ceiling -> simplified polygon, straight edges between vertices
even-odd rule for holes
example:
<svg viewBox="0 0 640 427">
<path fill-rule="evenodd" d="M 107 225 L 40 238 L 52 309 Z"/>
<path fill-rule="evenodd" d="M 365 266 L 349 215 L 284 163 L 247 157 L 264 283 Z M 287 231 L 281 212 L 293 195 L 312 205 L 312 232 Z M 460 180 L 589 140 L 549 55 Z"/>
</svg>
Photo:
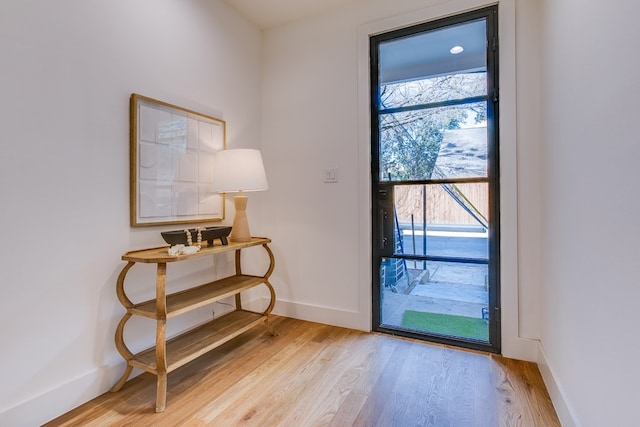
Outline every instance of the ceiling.
<svg viewBox="0 0 640 427">
<path fill-rule="evenodd" d="M 266 29 L 313 15 L 350 3 L 364 0 L 222 0 L 231 6 L 250 21 L 262 29 Z"/>
<path fill-rule="evenodd" d="M 427 77 L 462 72 L 468 72 L 484 70 L 486 66 L 486 29 L 484 19 L 465 23 L 434 30 L 381 43 L 379 49 L 380 82 L 385 83 L 412 80 Z M 462 46 L 464 50 L 458 54 L 451 54 L 450 49 L 455 46 Z"/>
<path fill-rule="evenodd" d="M 484 22 L 477 21 L 387 42 L 380 45 L 380 81 L 388 83 L 456 72 L 482 69 L 485 65 Z M 262 29 L 269 29 L 290 22 L 312 16 L 356 2 L 365 2 L 369 0 L 223 0 L 250 21 Z M 464 53 L 457 55 L 451 55 L 448 50 L 455 45 L 464 46 Z"/>
</svg>

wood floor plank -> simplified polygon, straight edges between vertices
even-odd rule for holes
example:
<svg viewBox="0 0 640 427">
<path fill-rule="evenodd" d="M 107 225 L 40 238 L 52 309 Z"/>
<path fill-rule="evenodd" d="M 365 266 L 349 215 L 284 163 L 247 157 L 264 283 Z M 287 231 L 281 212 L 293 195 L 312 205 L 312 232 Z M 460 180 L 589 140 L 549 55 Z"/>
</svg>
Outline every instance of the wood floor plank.
<svg viewBox="0 0 640 427">
<path fill-rule="evenodd" d="M 385 411 L 377 425 L 405 425 L 420 424 L 429 425 L 429 421 L 433 416 L 429 403 L 438 395 L 433 393 L 433 387 L 432 374 L 441 368 L 441 360 L 442 350 L 434 347 L 425 346 L 421 343 L 413 342 L 410 350 L 404 358 L 402 370 L 391 395 L 393 399 L 386 406 Z"/>
<path fill-rule="evenodd" d="M 298 400 L 302 400 L 303 389 L 314 384 L 318 374 L 323 368 L 323 360 L 330 360 L 343 350 L 334 346 L 323 346 L 312 338 L 309 342 L 298 342 L 299 346 L 289 346 L 290 356 L 282 360 L 282 364 L 266 370 L 262 375 L 247 379 L 252 383 L 248 394 L 244 395 L 238 393 L 239 399 L 235 399 L 235 405 L 226 406 L 223 411 L 212 411 L 204 420 L 215 425 L 219 422 L 223 425 L 241 425 L 239 424 L 262 426 L 280 422 L 273 409 L 280 403 L 284 403 L 291 413 L 294 409 L 291 405 Z M 249 389 L 240 383 L 238 389 Z M 285 371 L 289 372 L 285 377 L 281 374 Z M 254 389 L 260 390 L 260 393 L 253 393 Z M 237 411 L 241 406 L 244 411 Z M 266 418 L 269 422 L 265 423 Z"/>
<path fill-rule="evenodd" d="M 277 341 L 287 345 L 278 346 L 269 351 L 255 351 L 252 356 L 254 363 L 248 366 L 244 363 L 237 368 L 242 370 L 242 374 L 228 375 L 223 383 L 217 381 L 213 386 L 216 390 L 215 395 L 205 396 L 197 410 L 193 415 L 207 424 L 215 421 L 221 423 L 231 423 L 233 416 L 244 418 L 249 411 L 248 402 L 258 389 L 262 395 L 266 383 L 273 382 L 284 371 L 297 364 L 305 363 L 306 359 L 318 351 L 319 345 L 314 346 L 311 341 L 315 332 L 308 328 L 304 328 L 299 334 L 283 339 L 279 336 Z M 246 413 L 241 413 L 243 409 Z"/>
<path fill-rule="evenodd" d="M 375 382 L 369 391 L 369 397 L 362 408 L 354 422 L 354 426 L 370 426 L 377 425 L 386 407 L 390 392 L 394 387 L 402 368 L 402 361 L 404 356 L 412 345 L 410 341 L 399 340 L 393 353 L 389 359 Z"/>
<path fill-rule="evenodd" d="M 144 374 L 132 379 L 118 393 L 106 393 L 50 422 L 45 426 L 226 426 L 306 427 L 311 426 L 377 426 L 492 427 L 534 426 L 554 427 L 560 425 L 536 364 L 379 334 L 371 334 L 314 323 L 273 316 L 272 323 L 280 335 L 273 337 L 265 328 L 257 327 L 169 374 L 166 412 L 155 414 L 155 376 Z"/>
<path fill-rule="evenodd" d="M 329 425 L 338 427 L 343 426 L 357 425 L 356 420 L 366 404 L 372 389 L 376 383 L 381 373 L 394 353 L 396 347 L 401 340 L 379 340 L 376 335 L 372 335 L 372 340 L 375 344 L 374 349 L 365 356 L 360 363 L 349 368 L 343 375 L 339 383 L 345 384 L 350 390 L 348 395 L 344 399 L 335 414 Z"/>
<path fill-rule="evenodd" d="M 253 404 L 251 412 L 251 420 L 246 424 L 259 426 L 270 425 L 294 425 L 311 424 L 305 417 L 314 416 L 314 412 L 309 410 L 309 402 L 313 402 L 316 411 L 327 403 L 322 395 L 318 395 L 318 390 L 325 392 L 333 390 L 336 375 L 343 370 L 347 363 L 343 362 L 349 355 L 349 349 L 338 344 L 338 341 L 359 333 L 343 329 L 331 328 L 332 332 L 331 339 L 333 343 L 310 358 L 305 365 L 298 367 L 288 367 L 290 374 L 271 385 L 265 392 L 255 398 Z M 313 341 L 328 344 L 327 340 L 319 335 Z"/>
<path fill-rule="evenodd" d="M 496 372 L 496 387 L 498 391 L 498 406 L 497 410 L 500 415 L 499 426 L 526 426 L 530 425 L 541 426 L 560 426 L 551 401 L 546 390 L 537 366 L 525 362 L 502 358 L 495 358 L 494 368 Z M 528 424 L 530 420 L 536 420 L 536 424 Z"/>
<path fill-rule="evenodd" d="M 344 336 L 341 340 L 335 341 L 333 345 L 342 349 L 335 359 L 326 361 L 323 365 L 323 371 L 313 379 L 312 387 L 305 387 L 304 391 L 300 393 L 301 398 L 298 402 L 294 411 L 287 411 L 289 416 L 282 418 L 284 422 L 297 423 L 294 425 L 328 425 L 335 416 L 342 403 L 350 393 L 357 380 L 352 370 L 354 366 L 362 366 L 375 350 L 376 341 L 363 336 L 358 332 L 353 331 L 348 335 Z M 304 401 L 314 401 L 311 411 L 308 404 L 303 404 Z M 297 414 L 299 418 L 292 418 L 290 414 Z"/>
</svg>

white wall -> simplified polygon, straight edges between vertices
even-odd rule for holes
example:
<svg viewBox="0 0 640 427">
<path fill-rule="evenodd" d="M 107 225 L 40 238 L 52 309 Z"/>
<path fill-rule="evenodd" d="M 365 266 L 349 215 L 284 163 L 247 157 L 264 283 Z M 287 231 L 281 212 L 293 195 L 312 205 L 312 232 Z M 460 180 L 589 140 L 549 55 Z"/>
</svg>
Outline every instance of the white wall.
<svg viewBox="0 0 640 427">
<path fill-rule="evenodd" d="M 159 231 L 177 228 L 170 226 L 135 229 L 129 228 L 129 130 L 128 99 L 135 92 L 227 120 L 229 146 L 260 146 L 260 32 L 221 2 L 201 0 L 108 0 L 87 2 L 79 0 L 6 0 L 0 3 L 0 112 L 0 180 L 2 239 L 0 270 L 0 385 L 0 426 L 38 425 L 109 389 L 125 368 L 112 342 L 115 326 L 124 313 L 115 296 L 115 279 L 124 265 L 119 256 L 127 250 L 163 244 Z M 134 298 L 152 296 L 154 268 L 135 266 L 126 285 Z M 169 269 L 170 280 L 183 275 L 187 283 L 200 283 L 212 261 L 204 260 L 183 268 Z M 153 324 L 132 322 L 127 332 L 132 348 L 141 348 L 153 342 Z M 169 334 L 211 315 L 205 311 L 172 323 Z M 216 262 L 216 275 L 228 267 L 228 259 Z"/>
<path fill-rule="evenodd" d="M 163 243 L 158 233 L 173 226 L 131 229 L 128 223 L 128 98 L 132 91 L 226 119 L 230 146 L 262 147 L 271 190 L 252 194 L 249 209 L 253 233 L 272 236 L 277 265 L 273 279 L 279 298 L 276 313 L 366 330 L 370 328 L 369 198 L 367 90 L 366 35 L 484 5 L 483 0 L 372 0 L 267 31 L 263 35 L 217 0 L 61 1 L 11 0 L 0 3 L 0 126 L 0 194 L 4 200 L 0 213 L 6 245 L 1 251 L 0 348 L 0 425 L 38 425 L 108 389 L 125 368 L 113 345 L 113 331 L 123 312 L 114 295 L 115 279 L 124 263 L 118 259 L 124 251 Z M 640 285 L 633 267 L 639 262 L 635 239 L 640 235 L 634 186 L 638 181 L 639 150 L 632 115 L 640 89 L 633 75 L 639 60 L 628 49 L 639 35 L 633 18 L 639 7 L 633 0 L 585 3 L 579 0 L 503 0 L 500 4 L 502 114 L 503 254 L 503 335 L 505 355 L 533 360 L 531 340 L 540 337 L 542 369 L 565 425 L 632 425 L 634 403 L 640 400 L 636 319 Z M 153 268 L 135 268 L 126 284 L 133 297 L 148 297 Z M 185 279 L 183 286 L 200 282 L 211 262 L 202 260 L 193 274 L 184 267 L 169 271 L 172 279 Z M 149 324 L 132 322 L 128 337 L 134 349 L 148 345 Z M 203 319 L 209 314 L 202 311 L 169 326 L 172 332 Z M 323 184 L 322 169 L 339 167 L 339 184 Z M 229 268 L 229 259 L 214 263 L 218 276 Z"/>
<path fill-rule="evenodd" d="M 543 158 L 543 252 L 542 345 L 547 365 L 557 384 L 556 393 L 564 399 L 566 407 L 560 409 L 566 419 L 574 419 L 564 425 L 601 426 L 638 426 L 640 347 L 637 342 L 639 321 L 640 290 L 638 241 L 640 237 L 638 185 L 640 181 L 640 149 L 637 120 L 640 85 L 637 72 L 640 61 L 632 46 L 640 39 L 637 17 L 640 13 L 640 4 L 633 0 L 614 0 L 606 2 L 586 2 L 579 0 L 543 0 L 544 71 L 543 114 L 545 126 Z"/>
<path fill-rule="evenodd" d="M 366 330 L 371 328 L 371 296 L 368 86 L 368 35 L 456 13 L 489 4 L 481 0 L 428 1 L 422 0 L 389 1 L 373 0 L 365 2 L 355 2 L 337 10 L 269 30 L 264 35 L 263 110 L 263 151 L 272 186 L 261 219 L 273 238 L 278 265 L 273 278 L 278 295 L 277 313 L 299 318 Z M 515 114 L 521 103 L 518 90 L 530 95 L 539 88 L 539 81 L 527 82 L 529 67 L 538 67 L 535 56 L 516 55 L 516 40 L 523 40 L 524 48 L 536 45 L 537 28 L 531 24 L 516 28 L 516 0 L 505 0 L 500 3 L 501 71 L 502 251 L 503 351 L 505 355 L 531 360 L 537 358 L 535 342 L 526 338 L 538 338 L 538 280 L 529 276 L 519 284 L 518 267 L 526 273 L 539 270 L 539 257 L 535 257 L 538 231 L 525 232 L 525 242 L 534 244 L 532 250 L 518 254 L 518 233 L 530 220 L 539 221 L 539 197 L 518 199 L 521 178 L 525 191 L 537 193 L 538 153 L 521 177 L 517 147 L 521 136 L 529 153 L 539 152 L 539 142 L 534 134 L 521 135 L 517 127 L 535 131 L 539 126 L 537 98 L 523 108 L 526 114 Z M 339 167 L 339 183 L 323 184 L 323 168 Z M 518 23 L 526 21 L 526 15 L 519 15 Z"/>
</svg>

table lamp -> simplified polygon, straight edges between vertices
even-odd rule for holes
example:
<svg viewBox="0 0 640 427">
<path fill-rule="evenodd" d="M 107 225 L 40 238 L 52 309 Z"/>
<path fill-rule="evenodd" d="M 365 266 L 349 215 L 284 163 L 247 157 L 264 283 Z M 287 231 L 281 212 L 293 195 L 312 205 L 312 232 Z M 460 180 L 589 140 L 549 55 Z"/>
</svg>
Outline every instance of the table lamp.
<svg viewBox="0 0 640 427">
<path fill-rule="evenodd" d="M 261 191 L 269 189 L 260 150 L 251 149 L 231 149 L 217 152 L 214 167 L 212 182 L 212 190 L 219 193 L 239 192 L 234 198 L 235 214 L 229 240 L 237 242 L 247 242 L 251 240 L 251 235 L 246 212 L 248 198 L 242 194 L 247 191 Z"/>
</svg>

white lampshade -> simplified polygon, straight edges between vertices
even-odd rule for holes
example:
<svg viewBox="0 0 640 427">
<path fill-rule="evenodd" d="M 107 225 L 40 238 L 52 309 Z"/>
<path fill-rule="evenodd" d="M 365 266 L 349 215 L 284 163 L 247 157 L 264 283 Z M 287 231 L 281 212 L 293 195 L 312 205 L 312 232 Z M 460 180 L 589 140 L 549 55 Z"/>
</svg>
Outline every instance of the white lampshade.
<svg viewBox="0 0 640 427">
<path fill-rule="evenodd" d="M 212 190 L 216 192 L 260 191 L 269 189 L 260 150 L 250 149 L 232 149 L 219 151 L 216 156 L 212 182 Z"/>
<path fill-rule="evenodd" d="M 252 240 L 246 212 L 248 198 L 242 194 L 247 191 L 259 191 L 268 189 L 268 185 L 260 151 L 253 149 L 234 149 L 219 151 L 216 155 L 212 183 L 212 189 L 216 192 L 241 192 L 234 199 L 235 213 L 232 228 L 229 239 L 234 242 L 247 242 Z"/>
</svg>

